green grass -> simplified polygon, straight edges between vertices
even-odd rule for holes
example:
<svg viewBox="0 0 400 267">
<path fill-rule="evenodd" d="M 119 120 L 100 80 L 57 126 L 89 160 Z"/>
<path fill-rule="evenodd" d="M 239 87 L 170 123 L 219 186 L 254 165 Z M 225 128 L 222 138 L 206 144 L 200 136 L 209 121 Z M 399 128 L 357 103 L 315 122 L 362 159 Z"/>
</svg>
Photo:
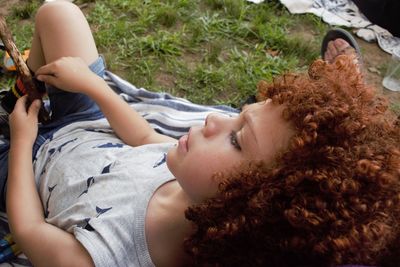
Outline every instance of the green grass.
<svg viewBox="0 0 400 267">
<path fill-rule="evenodd" d="M 321 37 L 328 27 L 317 18 L 309 15 L 297 16 L 291 15 L 277 0 L 257 5 L 240 0 L 106 0 L 87 1 L 81 0 L 75 2 L 79 5 L 86 5 L 83 9 L 91 26 L 100 52 L 106 57 L 108 68 L 137 86 L 157 91 L 166 91 L 202 104 L 217 104 L 222 103 L 237 106 L 251 94 L 255 93 L 257 82 L 262 79 L 271 80 L 274 75 L 289 71 L 303 71 L 309 63 L 318 56 Z M 22 50 L 29 47 L 33 24 L 34 13 L 42 1 L 30 0 L 24 5 L 14 9 L 8 19 L 18 47 Z M 296 34 L 297 25 L 305 25 L 314 37 L 314 41 Z M 9 76 L 0 80 L 0 87 L 6 87 L 11 84 Z"/>
</svg>

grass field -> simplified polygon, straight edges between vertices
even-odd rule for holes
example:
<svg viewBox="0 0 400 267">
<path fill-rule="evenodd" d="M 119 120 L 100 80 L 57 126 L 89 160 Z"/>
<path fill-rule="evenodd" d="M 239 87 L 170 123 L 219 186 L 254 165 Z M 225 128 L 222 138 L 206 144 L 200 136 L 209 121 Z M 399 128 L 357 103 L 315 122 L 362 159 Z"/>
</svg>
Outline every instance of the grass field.
<svg viewBox="0 0 400 267">
<path fill-rule="evenodd" d="M 239 0 L 109 0 L 81 1 L 74 2 L 81 6 L 89 21 L 100 52 L 105 56 L 109 69 L 137 86 L 156 91 L 166 91 L 198 103 L 207 104 L 222 104 L 238 105 L 251 94 L 255 93 L 257 82 L 262 79 L 271 80 L 274 75 L 289 71 L 303 71 L 314 58 L 318 57 L 321 39 L 328 26 L 322 23 L 319 18 L 309 15 L 293 16 L 276 0 L 258 5 Z M 33 20 L 35 12 L 42 1 L 30 0 L 13 8 L 7 20 L 15 37 L 17 45 L 21 50 L 28 49 L 33 30 Z M 294 33 L 299 25 L 310 29 L 310 39 Z M 10 87 L 13 82 L 12 77 L 3 77 L 0 82 L 0 88 Z"/>
</svg>

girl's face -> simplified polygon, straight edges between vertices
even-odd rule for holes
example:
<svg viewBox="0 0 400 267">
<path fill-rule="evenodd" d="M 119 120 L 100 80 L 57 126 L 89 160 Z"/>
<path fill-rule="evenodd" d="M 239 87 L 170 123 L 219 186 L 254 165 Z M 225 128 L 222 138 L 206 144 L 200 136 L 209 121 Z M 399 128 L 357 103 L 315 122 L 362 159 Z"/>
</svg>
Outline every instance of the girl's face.
<svg viewBox="0 0 400 267">
<path fill-rule="evenodd" d="M 188 135 L 183 136 L 178 142 L 178 146 L 171 149 L 167 156 L 167 163 L 170 170 L 193 203 L 198 203 L 215 195 L 220 181 L 212 178 L 213 174 L 220 172 L 226 172 L 242 163 L 257 160 L 262 160 L 267 164 L 273 161 L 278 152 L 286 148 L 293 133 L 289 123 L 283 119 L 282 114 L 283 106 L 274 105 L 270 100 L 263 102 L 252 104 L 245 107 L 238 117 L 230 117 L 211 113 L 207 118 L 203 127 L 191 127 Z"/>
</svg>

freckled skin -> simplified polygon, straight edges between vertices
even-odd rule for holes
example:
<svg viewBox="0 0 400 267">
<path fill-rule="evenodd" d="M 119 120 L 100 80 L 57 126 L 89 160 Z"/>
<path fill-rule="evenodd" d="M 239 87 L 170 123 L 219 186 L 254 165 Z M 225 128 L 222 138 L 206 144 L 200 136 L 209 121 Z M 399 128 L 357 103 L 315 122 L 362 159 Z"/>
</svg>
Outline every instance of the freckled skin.
<svg viewBox="0 0 400 267">
<path fill-rule="evenodd" d="M 169 168 L 183 189 L 195 203 L 212 196 L 216 193 L 218 185 L 220 181 L 216 181 L 211 178 L 214 173 L 228 171 L 244 162 L 254 160 L 263 160 L 267 162 L 272 161 L 277 152 L 285 148 L 292 133 L 289 123 L 282 118 L 282 112 L 283 106 L 274 105 L 270 100 L 262 103 L 257 103 L 247 106 L 239 116 L 235 117 L 230 117 L 214 114 L 209 115 L 203 127 L 193 127 L 190 132 L 187 139 L 183 138 L 177 147 L 172 148 L 167 155 L 167 163 Z M 232 132 L 235 132 L 235 137 L 241 148 L 240 150 L 235 147 L 232 142 Z"/>
</svg>

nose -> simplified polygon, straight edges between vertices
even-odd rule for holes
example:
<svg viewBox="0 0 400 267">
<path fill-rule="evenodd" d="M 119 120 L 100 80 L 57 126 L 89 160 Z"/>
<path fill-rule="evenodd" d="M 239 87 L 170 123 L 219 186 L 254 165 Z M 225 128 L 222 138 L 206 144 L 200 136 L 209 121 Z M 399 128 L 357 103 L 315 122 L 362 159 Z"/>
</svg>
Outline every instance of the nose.
<svg viewBox="0 0 400 267">
<path fill-rule="evenodd" d="M 207 116 L 203 130 L 203 133 L 205 137 L 210 137 L 217 134 L 222 131 L 227 127 L 230 118 L 226 116 L 220 114 L 214 113 L 212 113 Z"/>
</svg>

